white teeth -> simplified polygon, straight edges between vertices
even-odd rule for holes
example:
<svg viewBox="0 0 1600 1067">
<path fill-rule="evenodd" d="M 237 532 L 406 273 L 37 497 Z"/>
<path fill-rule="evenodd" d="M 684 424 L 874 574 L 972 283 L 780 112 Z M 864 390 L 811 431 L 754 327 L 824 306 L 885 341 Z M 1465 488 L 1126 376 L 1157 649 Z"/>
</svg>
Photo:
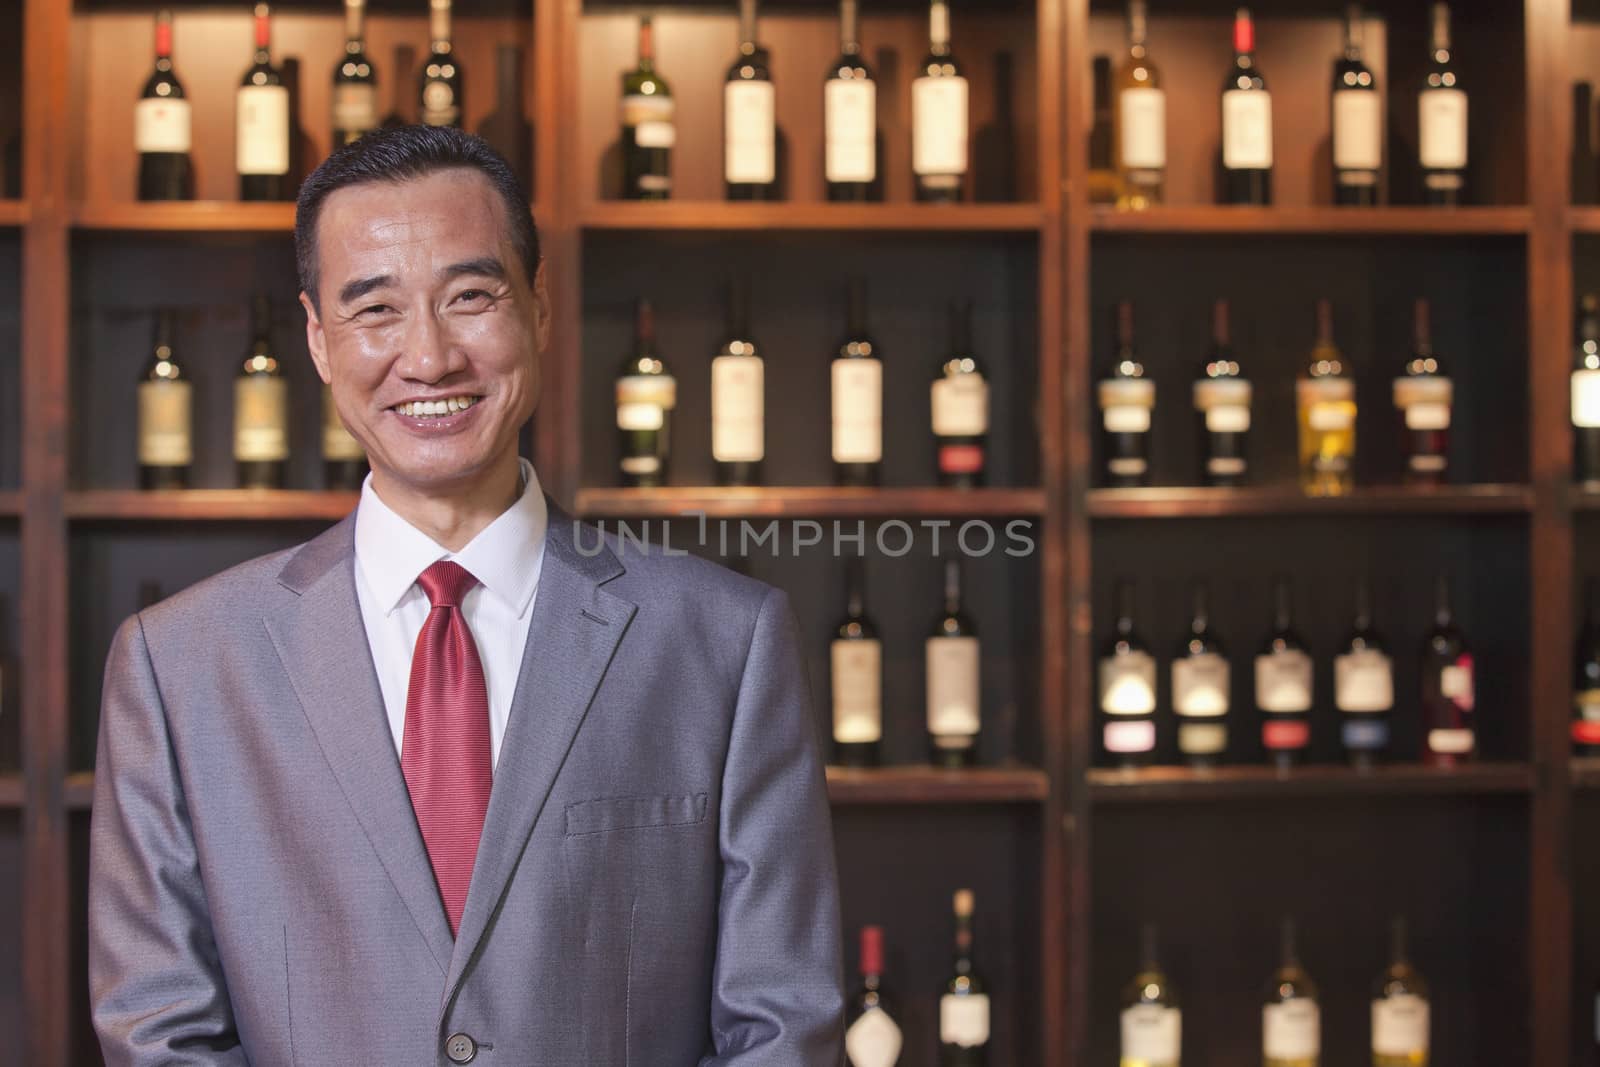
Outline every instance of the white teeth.
<svg viewBox="0 0 1600 1067">
<path fill-rule="evenodd" d="M 474 405 L 479 398 L 468 396 L 448 398 L 441 400 L 410 402 L 397 405 L 395 409 L 398 413 L 410 417 L 438 417 L 463 411 Z"/>
</svg>

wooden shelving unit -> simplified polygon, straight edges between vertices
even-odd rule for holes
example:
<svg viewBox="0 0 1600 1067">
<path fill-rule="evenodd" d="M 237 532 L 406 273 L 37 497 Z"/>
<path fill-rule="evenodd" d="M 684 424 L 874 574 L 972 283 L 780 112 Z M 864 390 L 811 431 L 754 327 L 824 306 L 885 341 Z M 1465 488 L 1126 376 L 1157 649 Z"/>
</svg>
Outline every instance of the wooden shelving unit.
<svg viewBox="0 0 1600 1067">
<path fill-rule="evenodd" d="M 284 521 L 339 520 L 355 508 L 359 493 L 306 490 L 255 490 L 197 489 L 144 492 L 133 490 L 75 491 L 64 497 L 64 515 L 71 521 L 246 521 L 261 522 Z"/>
<path fill-rule="evenodd" d="M 1379 515 L 1463 515 L 1525 514 L 1533 508 L 1534 494 L 1528 486 L 1504 485 L 1476 485 L 1423 488 L 1403 486 L 1366 486 L 1344 496 L 1308 496 L 1295 486 L 1238 488 L 1182 487 L 1089 490 L 1088 512 L 1094 518 L 1121 519 L 1291 515 L 1322 516 Z"/>
<path fill-rule="evenodd" d="M 1046 501 L 1042 489 L 980 489 L 900 488 L 866 489 L 798 486 L 753 488 L 677 487 L 658 489 L 581 489 L 576 496 L 578 515 L 599 518 L 672 518 L 703 515 L 707 517 L 998 517 L 1043 515 Z"/>
<path fill-rule="evenodd" d="M 1425 795 L 1529 794 L 1534 786 L 1534 773 L 1528 764 L 1479 764 L 1457 769 L 1440 769 L 1417 765 L 1389 765 L 1365 771 L 1334 765 L 1310 765 L 1282 772 L 1267 766 L 1222 766 L 1214 769 L 1162 766 L 1134 770 L 1100 769 L 1090 771 L 1088 783 L 1091 800 L 1097 805 L 1187 803 L 1208 800 L 1280 801 L 1291 798 L 1402 797 Z"/>
<path fill-rule="evenodd" d="M 147 203 L 131 202 L 87 202 L 73 205 L 70 224 L 78 230 L 136 234 L 292 234 L 294 225 L 294 205 L 290 203 L 245 203 L 230 201 L 208 201 Z"/>
<path fill-rule="evenodd" d="M 1452 209 L 1394 206 L 1371 208 L 1335 207 L 1256 207 L 1202 205 L 1187 207 L 1162 206 L 1142 211 L 1122 211 L 1096 207 L 1090 224 L 1095 234 L 1225 235 L 1230 236 L 1406 236 L 1447 237 L 1526 236 L 1532 223 L 1532 212 L 1526 207 L 1472 207 Z"/>
<path fill-rule="evenodd" d="M 671 202 L 601 202 L 583 207 L 579 217 L 582 228 L 591 231 L 651 232 L 820 232 L 1037 234 L 1046 221 L 1046 212 L 1036 204 L 834 204 Z"/>
</svg>

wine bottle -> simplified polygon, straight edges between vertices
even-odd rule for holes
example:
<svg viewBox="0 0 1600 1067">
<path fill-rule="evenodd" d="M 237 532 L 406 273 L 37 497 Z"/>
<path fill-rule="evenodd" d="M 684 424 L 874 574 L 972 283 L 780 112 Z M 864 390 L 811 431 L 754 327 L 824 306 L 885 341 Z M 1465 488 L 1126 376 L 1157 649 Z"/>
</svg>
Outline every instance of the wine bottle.
<svg viewBox="0 0 1600 1067">
<path fill-rule="evenodd" d="M 620 445 L 620 468 L 623 485 L 634 487 L 658 487 L 666 484 L 670 452 L 670 428 L 676 397 L 676 380 L 657 351 L 653 308 L 649 300 L 641 299 L 636 302 L 634 350 L 624 359 L 616 380 L 615 394 Z"/>
<path fill-rule="evenodd" d="M 152 351 L 138 386 L 138 452 L 142 487 L 146 489 L 180 489 L 188 487 L 193 451 L 192 385 L 173 353 L 174 317 L 170 310 L 162 310 L 157 314 Z"/>
<path fill-rule="evenodd" d="M 1155 926 L 1147 923 L 1142 927 L 1140 968 L 1123 991 L 1120 1021 L 1121 1039 L 1120 1067 L 1179 1067 L 1181 1056 L 1181 1011 L 1176 993 L 1158 961 Z"/>
<path fill-rule="evenodd" d="M 1334 64 L 1332 98 L 1332 152 L 1334 201 L 1338 205 L 1372 206 L 1377 205 L 1382 159 L 1382 107 L 1375 76 L 1363 60 L 1363 15 L 1359 4 L 1350 4 L 1345 11 L 1343 56 Z"/>
<path fill-rule="evenodd" d="M 999 50 L 992 55 L 993 107 L 989 119 L 973 131 L 971 154 L 974 162 L 972 193 L 974 201 L 984 203 L 1014 203 L 1018 201 L 1017 162 L 1018 133 L 1014 100 L 1015 84 L 1013 54 L 1008 50 Z"/>
<path fill-rule="evenodd" d="M 240 199 L 247 201 L 279 201 L 292 198 L 294 192 L 289 183 L 291 128 L 289 90 L 284 84 L 281 70 L 272 64 L 270 50 L 270 15 L 268 3 L 256 3 L 254 10 L 254 30 L 255 50 L 253 64 L 246 72 L 236 95 L 236 166 L 240 179 Z"/>
<path fill-rule="evenodd" d="M 1584 756 L 1600 756 L 1600 579 L 1591 576 L 1585 583 L 1585 617 L 1576 642 L 1574 680 L 1575 713 L 1572 730 L 1575 755 Z"/>
<path fill-rule="evenodd" d="M 764 363 L 750 328 L 750 295 L 748 278 L 739 275 L 728 285 L 727 336 L 711 366 L 712 450 L 719 485 L 748 486 L 761 484 L 764 453 Z"/>
<path fill-rule="evenodd" d="M 643 15 L 639 21 L 637 66 L 622 75 L 621 135 L 624 166 L 624 199 L 665 200 L 671 196 L 671 158 L 676 139 L 675 102 L 668 84 L 656 70 L 653 23 L 650 15 Z"/>
<path fill-rule="evenodd" d="M 1421 657 L 1421 694 L 1425 741 L 1423 762 L 1438 766 L 1453 766 L 1471 759 L 1476 748 L 1474 719 L 1475 693 L 1475 662 L 1467 642 L 1455 622 L 1451 602 L 1451 583 L 1442 573 L 1436 581 L 1436 604 L 1434 625 L 1424 640 Z"/>
<path fill-rule="evenodd" d="M 1573 480 L 1586 491 L 1600 491 L 1600 296 L 1587 292 L 1581 297 L 1571 375 L 1571 419 L 1574 435 Z"/>
<path fill-rule="evenodd" d="M 1349 761 L 1357 767 L 1371 767 L 1390 745 L 1390 717 L 1393 706 L 1393 665 L 1384 640 L 1373 626 L 1370 589 L 1367 581 L 1356 584 L 1356 604 L 1352 629 L 1334 663 L 1335 705 L 1341 716 L 1341 740 Z"/>
<path fill-rule="evenodd" d="M 1428 1067 L 1430 1052 L 1430 1004 L 1426 982 L 1411 964 L 1407 949 L 1407 930 L 1404 918 L 1397 917 L 1391 921 L 1391 962 L 1375 983 L 1371 1011 L 1373 1067 Z"/>
<path fill-rule="evenodd" d="M 1214 303 L 1212 323 L 1212 344 L 1203 361 L 1193 387 L 1194 405 L 1200 416 L 1201 454 L 1205 457 L 1204 478 L 1208 484 L 1219 486 L 1239 485 L 1248 474 L 1248 436 L 1251 419 L 1252 387 L 1231 347 L 1228 301 L 1218 300 Z"/>
<path fill-rule="evenodd" d="M 164 8 L 156 15 L 154 68 L 135 107 L 135 146 L 139 156 L 138 199 L 142 201 L 193 199 L 193 176 L 191 158 L 191 106 L 173 69 L 172 52 L 172 12 Z"/>
<path fill-rule="evenodd" d="M 369 468 L 366 453 L 360 442 L 348 430 L 337 410 L 330 385 L 324 383 L 322 389 L 322 423 L 321 450 L 323 461 L 325 487 L 330 490 L 357 491 L 361 489 Z"/>
<path fill-rule="evenodd" d="M 1437 1 L 1432 8 L 1431 56 L 1419 98 L 1419 160 L 1422 172 L 1424 202 L 1431 205 L 1452 206 L 1459 204 L 1463 198 L 1468 157 L 1468 99 L 1453 63 L 1449 6 Z"/>
<path fill-rule="evenodd" d="M 1393 384 L 1394 403 L 1403 415 L 1408 480 L 1429 484 L 1443 482 L 1448 464 L 1449 431 L 1453 395 L 1452 382 L 1442 360 L 1433 350 L 1428 300 L 1418 299 L 1414 307 L 1414 347 L 1412 355 Z"/>
<path fill-rule="evenodd" d="M 846 613 L 836 630 L 829 649 L 832 680 L 834 749 L 836 763 L 847 766 L 873 766 L 879 764 L 882 733 L 881 686 L 882 668 L 881 645 L 876 627 L 865 611 L 865 586 L 864 563 L 860 556 L 851 556 L 846 563 Z"/>
<path fill-rule="evenodd" d="M 290 162 L 284 185 L 289 192 L 288 199 L 294 199 L 300 183 L 309 172 L 309 162 L 316 150 L 315 146 L 301 121 L 303 97 L 301 75 L 301 59 L 295 56 L 286 56 L 281 64 L 283 84 L 288 93 L 290 130 Z"/>
<path fill-rule="evenodd" d="M 526 195 L 531 194 L 533 183 L 532 156 L 532 127 L 525 114 L 523 100 L 523 48 L 518 44 L 501 42 L 496 47 L 496 101 L 494 110 L 479 125 L 477 133 L 507 161 Z"/>
<path fill-rule="evenodd" d="M 724 89 L 724 172 L 727 200 L 777 200 L 777 146 L 775 94 L 768 50 L 757 43 L 757 0 L 740 0 L 740 36 L 739 53 L 727 73 Z"/>
<path fill-rule="evenodd" d="M 1115 628 L 1102 645 L 1098 666 L 1100 710 L 1103 718 L 1102 739 L 1108 759 L 1125 767 L 1141 766 L 1152 761 L 1156 746 L 1156 663 L 1148 645 L 1135 629 L 1134 583 L 1124 578 L 1117 583 Z"/>
<path fill-rule="evenodd" d="M 1272 199 L 1271 185 L 1273 161 L 1272 100 L 1264 79 L 1254 64 L 1255 32 L 1249 9 L 1240 7 L 1236 12 L 1233 32 L 1235 60 L 1224 82 L 1221 98 L 1222 114 L 1222 161 L 1224 173 L 1224 202 L 1230 204 L 1269 205 Z"/>
<path fill-rule="evenodd" d="M 1147 21 L 1146 0 L 1128 0 L 1128 54 L 1116 74 L 1116 118 L 1112 126 L 1119 206 L 1126 209 L 1141 209 L 1163 202 L 1166 161 L 1165 95 L 1159 68 L 1150 60 L 1146 43 Z"/>
<path fill-rule="evenodd" d="M 834 201 L 868 201 L 881 199 L 877 155 L 876 82 L 861 53 L 858 31 L 858 0 L 841 0 L 840 19 L 841 52 L 830 68 L 824 83 L 824 170 L 828 199 Z"/>
<path fill-rule="evenodd" d="M 409 113 L 415 98 L 413 73 L 416 67 L 416 50 L 411 44 L 402 44 L 395 47 L 393 68 L 394 72 L 392 107 L 390 112 L 384 116 L 380 126 L 385 129 L 391 129 L 410 124 Z"/>
<path fill-rule="evenodd" d="M 1149 468 L 1149 440 L 1155 397 L 1155 384 L 1148 378 L 1134 351 L 1131 301 L 1123 300 L 1117 304 L 1116 335 L 1117 349 L 1108 375 L 1098 385 L 1097 394 L 1102 413 L 1108 483 L 1115 487 L 1132 487 L 1146 484 Z"/>
<path fill-rule="evenodd" d="M 939 1067 L 981 1067 L 985 1064 L 990 1036 L 991 1005 L 986 986 L 974 966 L 974 895 L 971 889 L 961 889 L 954 894 L 955 942 L 953 972 L 947 983 L 939 1005 L 940 1050 Z"/>
<path fill-rule="evenodd" d="M 944 608 L 925 643 L 927 722 L 934 764 L 954 768 L 973 765 L 976 761 L 978 736 L 981 728 L 980 687 L 980 645 L 975 626 L 962 610 L 960 561 L 953 557 L 944 561 Z"/>
<path fill-rule="evenodd" d="M 1297 382 L 1299 461 L 1302 488 L 1307 494 L 1321 496 L 1348 494 L 1353 487 L 1353 465 L 1355 452 L 1357 407 L 1353 380 L 1347 373 L 1342 355 L 1333 340 L 1331 302 L 1323 298 L 1317 304 L 1317 339 L 1305 374 Z"/>
<path fill-rule="evenodd" d="M 288 421 L 289 417 L 288 388 L 280 360 L 276 357 L 271 337 L 271 306 L 266 295 L 257 293 L 253 301 L 252 342 L 235 382 L 235 422 L 234 449 L 239 487 L 282 489 L 289 449 Z"/>
<path fill-rule="evenodd" d="M 1178 748 L 1188 763 L 1195 766 L 1208 766 L 1219 762 L 1226 752 L 1228 741 L 1227 717 L 1231 706 L 1231 667 L 1224 642 L 1211 629 L 1208 590 L 1204 583 L 1198 581 L 1193 588 L 1193 605 L 1189 635 L 1178 646 L 1171 665 L 1172 701 L 1178 723 L 1177 736 Z"/>
<path fill-rule="evenodd" d="M 1320 1060 L 1320 1013 L 1317 987 L 1300 963 L 1297 950 L 1295 925 L 1292 919 L 1285 919 L 1282 928 L 1282 960 L 1266 989 L 1263 1006 L 1263 1067 L 1317 1067 Z"/>
<path fill-rule="evenodd" d="M 884 970 L 883 931 L 878 925 L 863 926 L 860 935 L 860 960 L 861 986 L 850 1001 L 845 1039 L 845 1049 L 849 1067 L 896 1067 L 903 1044 L 903 1034 L 895 1018 L 892 1001 L 887 998 L 882 987 L 882 975 Z"/>
<path fill-rule="evenodd" d="M 1109 57 L 1101 55 L 1093 58 L 1093 115 L 1089 136 L 1087 190 L 1090 203 L 1113 204 L 1119 199 L 1118 177 L 1114 163 L 1113 105 L 1111 88 L 1112 76 L 1112 65 Z"/>
<path fill-rule="evenodd" d="M 969 488 L 981 486 L 985 480 L 987 451 L 986 447 L 989 413 L 989 390 L 982 363 L 972 351 L 972 303 L 969 298 L 949 304 L 951 350 L 937 367 L 931 387 L 931 423 L 936 442 L 937 483 L 946 487 Z"/>
<path fill-rule="evenodd" d="M 1274 582 L 1275 615 L 1273 629 L 1255 659 L 1254 666 L 1256 703 L 1262 718 L 1262 745 L 1279 769 L 1285 769 L 1303 760 L 1310 741 L 1309 717 L 1313 700 L 1313 663 L 1305 643 L 1294 629 L 1292 621 L 1292 590 L 1287 578 L 1279 577 Z"/>
<path fill-rule="evenodd" d="M 848 333 L 831 364 L 832 454 L 836 482 L 848 486 L 871 486 L 878 484 L 882 457 L 882 411 L 883 369 L 880 353 L 866 331 L 866 289 L 864 281 L 856 278 L 849 289 Z"/>
<path fill-rule="evenodd" d="M 462 125 L 463 103 L 463 75 L 458 57 L 453 52 L 451 36 L 451 0 L 430 0 L 430 54 L 421 70 L 418 86 L 419 122 L 426 125 L 458 127 Z"/>
<path fill-rule="evenodd" d="M 353 142 L 379 126 L 376 73 L 365 52 L 364 27 L 365 0 L 345 0 L 345 54 L 333 72 L 332 141 L 334 147 Z"/>
<path fill-rule="evenodd" d="M 950 20 L 947 0 L 930 0 L 930 49 L 912 85 L 912 159 L 918 201 L 955 202 L 961 200 L 968 167 L 969 112 L 969 86 L 950 48 Z"/>
</svg>

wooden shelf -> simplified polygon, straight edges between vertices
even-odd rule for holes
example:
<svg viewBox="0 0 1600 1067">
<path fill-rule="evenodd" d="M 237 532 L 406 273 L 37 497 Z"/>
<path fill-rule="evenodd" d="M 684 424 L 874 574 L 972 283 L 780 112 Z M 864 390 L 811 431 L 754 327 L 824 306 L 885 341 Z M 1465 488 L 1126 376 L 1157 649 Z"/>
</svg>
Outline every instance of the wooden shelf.
<svg viewBox="0 0 1600 1067">
<path fill-rule="evenodd" d="M 0 773 L 0 811 L 17 810 L 22 809 L 24 790 L 21 774 L 14 772 Z"/>
<path fill-rule="evenodd" d="M 282 490 L 195 489 L 187 490 L 139 491 L 104 490 L 68 492 L 64 508 L 67 518 L 78 520 L 228 521 L 232 520 L 337 521 L 354 509 L 360 494 L 352 492 Z"/>
<path fill-rule="evenodd" d="M 1573 757 L 1570 768 L 1570 781 L 1573 788 L 1578 789 L 1600 789 L 1600 757 Z"/>
<path fill-rule="evenodd" d="M 69 773 L 65 778 L 63 786 L 63 804 L 68 811 L 79 811 L 86 812 L 91 810 L 94 787 L 94 772 L 89 771 Z"/>
<path fill-rule="evenodd" d="M 1091 490 L 1088 494 L 1089 515 L 1098 518 L 1183 518 L 1236 516 L 1392 514 L 1484 514 L 1523 513 L 1531 511 L 1533 496 L 1530 486 L 1485 484 L 1431 488 L 1399 485 L 1361 487 L 1344 496 L 1330 497 L 1307 496 L 1295 485 L 1236 488 L 1190 487 L 1167 487 Z"/>
<path fill-rule="evenodd" d="M 25 224 L 31 220 L 31 207 L 27 201 L 12 199 L 0 199 L 0 227 L 17 227 Z"/>
<path fill-rule="evenodd" d="M 1143 211 L 1121 211 L 1106 207 L 1095 207 L 1091 225 L 1095 233 L 1203 234 L 1236 235 L 1413 235 L 1426 236 L 1525 235 L 1532 222 L 1531 210 L 1525 207 L 1475 207 L 1450 209 L 1415 207 L 1256 207 L 1209 205 L 1159 207 Z"/>
<path fill-rule="evenodd" d="M 1408 764 L 1381 766 L 1367 772 L 1340 765 L 1310 765 L 1283 772 L 1268 766 L 1226 766 L 1210 769 L 1164 766 L 1132 770 L 1096 769 L 1088 773 L 1090 798 L 1094 803 L 1132 803 L 1211 799 L 1252 798 L 1529 793 L 1533 786 L 1533 769 L 1526 763 L 1482 763 L 1454 769 Z"/>
<path fill-rule="evenodd" d="M 906 804 L 1037 803 L 1049 796 L 1049 780 L 1042 770 L 1023 766 L 981 767 L 959 770 L 946 770 L 933 767 L 908 765 L 864 769 L 830 766 L 826 768 L 830 800 L 836 805 Z"/>
<path fill-rule="evenodd" d="M 21 491 L 15 490 L 0 491 L 0 518 L 17 518 L 23 513 L 23 495 Z"/>
<path fill-rule="evenodd" d="M 295 205 L 287 202 L 253 203 L 225 201 L 191 201 L 187 202 L 126 202 L 80 203 L 73 206 L 73 225 L 84 230 L 139 233 L 293 233 Z"/>
<path fill-rule="evenodd" d="M 1573 232 L 1579 234 L 1600 234 L 1600 206 L 1573 206 L 1568 208 L 1567 215 L 1568 225 Z"/>
<path fill-rule="evenodd" d="M 1584 512 L 1593 511 L 1600 511 L 1600 491 L 1589 490 L 1573 487 L 1569 493 L 1568 499 L 1570 508 L 1574 511 Z"/>
<path fill-rule="evenodd" d="M 703 514 L 712 518 L 769 517 L 999 517 L 1043 515 L 1046 495 L 1042 489 L 849 488 L 800 486 L 732 488 L 710 487 L 670 487 L 658 489 L 602 488 L 579 489 L 576 508 L 580 516 L 624 519 L 663 518 Z"/>
<path fill-rule="evenodd" d="M 669 201 L 655 202 L 610 201 L 590 204 L 580 211 L 581 227 L 591 231 L 762 232 L 766 231 L 873 232 L 920 232 L 1037 233 L 1045 224 L 1045 213 L 1038 204 L 924 204 L 746 203 Z"/>
</svg>

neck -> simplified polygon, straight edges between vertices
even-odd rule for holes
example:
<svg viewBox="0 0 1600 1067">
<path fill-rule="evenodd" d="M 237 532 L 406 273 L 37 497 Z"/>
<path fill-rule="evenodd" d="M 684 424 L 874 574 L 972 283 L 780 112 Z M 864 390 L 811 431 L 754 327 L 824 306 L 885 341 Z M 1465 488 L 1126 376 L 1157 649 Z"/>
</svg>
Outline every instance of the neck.
<svg viewBox="0 0 1600 1067">
<path fill-rule="evenodd" d="M 480 532 L 517 502 L 522 492 L 519 460 L 515 449 L 509 449 L 474 481 L 440 490 L 422 491 L 393 476 L 377 463 L 373 465 L 372 488 L 385 505 L 406 521 L 452 553 L 460 551 Z"/>
</svg>

